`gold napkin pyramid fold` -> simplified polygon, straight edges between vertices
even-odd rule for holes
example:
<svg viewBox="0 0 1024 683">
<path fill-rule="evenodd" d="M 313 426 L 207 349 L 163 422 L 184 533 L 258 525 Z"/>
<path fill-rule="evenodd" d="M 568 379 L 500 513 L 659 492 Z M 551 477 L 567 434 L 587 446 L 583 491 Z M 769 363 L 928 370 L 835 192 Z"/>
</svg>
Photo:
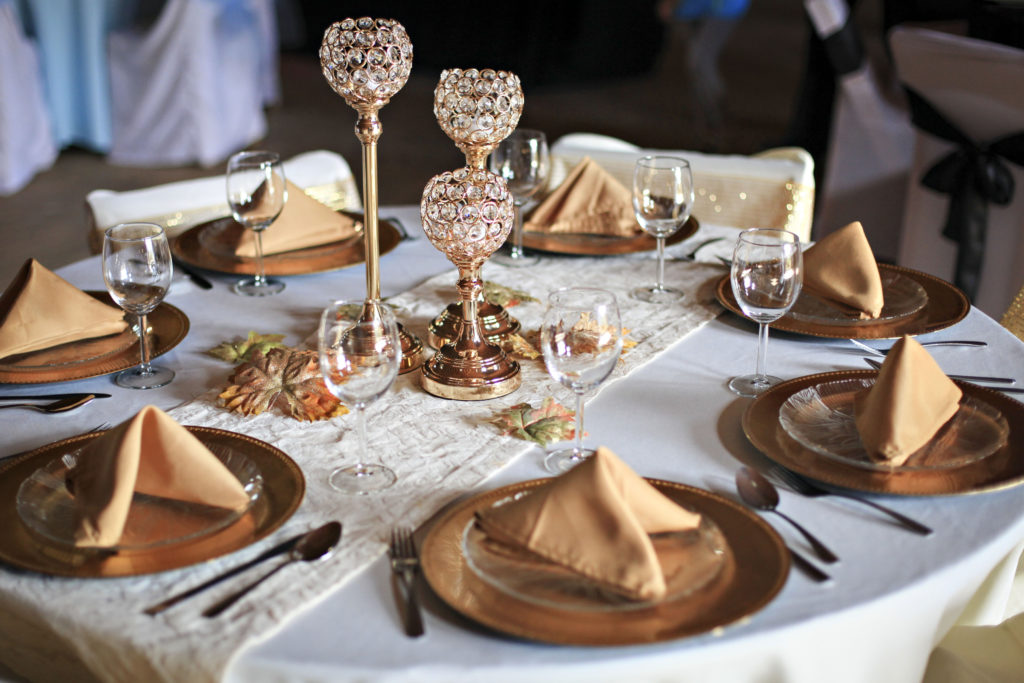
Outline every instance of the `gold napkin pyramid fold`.
<svg viewBox="0 0 1024 683">
<path fill-rule="evenodd" d="M 136 415 L 92 441 L 78 455 L 77 464 L 68 475 L 68 488 L 73 492 L 77 521 L 75 544 L 81 547 L 107 547 L 117 544 L 127 521 L 134 492 L 235 510 L 248 506 L 249 499 L 238 479 L 192 434 L 156 406 L 146 406 Z"/>
<path fill-rule="evenodd" d="M 280 216 L 262 234 L 263 254 L 268 255 L 306 248 L 343 240 L 355 235 L 359 229 L 359 222 L 337 212 L 311 197 L 290 181 L 286 181 L 288 197 Z M 255 258 L 255 238 L 252 231 L 246 229 L 235 249 L 236 256 Z"/>
<path fill-rule="evenodd" d="M 602 447 L 590 458 L 573 469 L 536 489 L 524 498 L 479 512 L 476 521 L 489 537 L 508 546 L 523 548 L 549 561 L 570 569 L 587 578 L 635 600 L 656 600 L 666 593 L 665 577 L 648 534 L 693 529 L 700 523 L 700 515 L 679 506 L 635 473 L 607 448 Z"/>
<path fill-rule="evenodd" d="M 828 235 L 804 252 L 803 258 L 804 266 L 803 287 L 814 294 L 849 308 L 862 319 L 878 318 L 884 304 L 882 284 L 876 261 L 861 224 L 855 221 Z"/>
<path fill-rule="evenodd" d="M 53 347 L 61 344 L 119 333 L 128 327 L 122 311 L 87 294 L 46 268 L 35 259 L 28 259 L 0 297 L 0 358 Z"/>
<path fill-rule="evenodd" d="M 873 386 L 855 397 L 855 423 L 869 457 L 878 462 L 899 466 L 905 463 L 908 457 L 928 442 L 945 423 L 957 413 L 962 392 L 945 374 L 924 348 L 910 336 L 904 336 L 890 350 Z"/>
<path fill-rule="evenodd" d="M 584 157 L 572 170 L 561 184 L 537 206 L 524 226 L 526 230 L 553 233 L 573 233 L 615 236 L 631 236 L 641 231 L 633 213 L 630 190 L 589 157 Z"/>
</svg>

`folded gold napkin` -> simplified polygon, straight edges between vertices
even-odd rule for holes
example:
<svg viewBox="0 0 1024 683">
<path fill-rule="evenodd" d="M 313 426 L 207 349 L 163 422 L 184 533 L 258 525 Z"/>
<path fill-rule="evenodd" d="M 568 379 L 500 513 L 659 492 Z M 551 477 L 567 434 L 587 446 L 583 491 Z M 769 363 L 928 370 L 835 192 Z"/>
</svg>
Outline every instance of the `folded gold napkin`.
<svg viewBox="0 0 1024 683">
<path fill-rule="evenodd" d="M 608 449 L 601 447 L 593 456 L 570 471 L 533 490 L 527 497 L 477 513 L 477 522 L 488 537 L 508 546 L 525 549 L 630 598 L 638 600 L 655 600 L 665 595 L 667 582 L 648 534 L 693 529 L 699 524 L 700 516 L 679 506 L 635 473 Z"/>
<path fill-rule="evenodd" d="M 70 342 L 113 334 L 123 331 L 127 325 L 122 311 L 83 292 L 33 259 L 28 259 L 0 297 L 0 358 L 47 348 Z"/>
<path fill-rule="evenodd" d="M 147 406 L 133 417 L 92 441 L 79 453 L 77 464 L 68 475 L 68 487 L 73 495 L 77 519 L 75 541 L 79 547 L 108 547 L 118 543 L 127 520 L 134 492 L 235 510 L 246 506 L 249 499 L 238 479 L 192 434 L 156 406 Z"/>
<path fill-rule="evenodd" d="M 814 294 L 849 308 L 862 319 L 878 318 L 884 304 L 882 284 L 876 261 L 861 224 L 855 221 L 828 235 L 804 252 L 804 268 L 803 287 Z"/>
<path fill-rule="evenodd" d="M 288 197 L 280 216 L 262 234 L 263 254 L 268 255 L 311 247 L 347 239 L 358 232 L 359 222 L 335 211 L 309 196 L 301 188 L 286 180 Z M 256 256 L 254 233 L 246 229 L 235 249 L 236 256 L 252 258 Z"/>
<path fill-rule="evenodd" d="M 631 236 L 642 231 L 633 214 L 630 191 L 615 178 L 589 157 L 584 157 L 560 185 L 537 206 L 524 226 L 526 230 L 555 233 L 575 233 L 617 236 Z"/>
<path fill-rule="evenodd" d="M 912 454 L 930 440 L 943 425 L 957 412 L 962 392 L 945 374 L 924 348 L 910 336 L 904 336 L 889 352 L 874 384 L 855 398 L 855 422 L 862 441 L 870 457 L 875 461 L 900 466 Z"/>
</svg>

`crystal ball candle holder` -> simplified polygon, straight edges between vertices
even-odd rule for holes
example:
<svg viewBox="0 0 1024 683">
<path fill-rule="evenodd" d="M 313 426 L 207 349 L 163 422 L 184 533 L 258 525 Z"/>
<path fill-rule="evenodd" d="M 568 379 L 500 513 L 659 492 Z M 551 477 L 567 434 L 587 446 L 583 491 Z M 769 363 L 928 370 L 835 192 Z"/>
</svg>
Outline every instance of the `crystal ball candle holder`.
<svg viewBox="0 0 1024 683">
<path fill-rule="evenodd" d="M 375 301 L 380 299 L 377 144 L 382 132 L 379 111 L 406 83 L 412 70 L 413 46 L 403 26 L 395 20 L 363 17 L 356 19 L 348 18 L 334 23 L 325 30 L 319 54 L 323 75 L 332 89 L 358 112 L 355 131 L 362 147 L 365 264 L 366 262 L 367 299 Z M 400 372 L 409 372 L 421 365 L 423 347 L 421 341 L 399 324 L 399 332 L 402 344 L 402 359 Z"/>
<path fill-rule="evenodd" d="M 524 98 L 519 78 L 510 72 L 487 69 L 453 69 L 444 70 L 435 89 L 433 111 L 441 128 L 465 155 L 468 167 L 484 168 L 490 152 L 516 128 L 522 113 Z M 521 326 L 502 306 L 486 301 L 481 292 L 477 302 L 477 313 L 486 339 L 499 344 L 519 331 Z M 460 303 L 451 303 L 428 325 L 428 341 L 437 348 L 456 338 L 461 327 L 463 307 Z"/>
<path fill-rule="evenodd" d="M 462 310 L 462 321 L 457 338 L 442 345 L 432 358 L 422 366 L 423 387 L 432 395 L 459 400 L 481 400 L 505 395 L 519 388 L 521 379 L 519 364 L 507 356 L 500 346 L 487 340 L 484 335 L 477 308 L 483 284 L 479 274 L 482 263 L 505 241 L 511 229 L 513 220 L 513 200 L 504 179 L 486 169 L 469 166 L 434 176 L 425 187 L 420 205 L 423 227 L 428 238 L 459 270 L 458 286 Z"/>
</svg>

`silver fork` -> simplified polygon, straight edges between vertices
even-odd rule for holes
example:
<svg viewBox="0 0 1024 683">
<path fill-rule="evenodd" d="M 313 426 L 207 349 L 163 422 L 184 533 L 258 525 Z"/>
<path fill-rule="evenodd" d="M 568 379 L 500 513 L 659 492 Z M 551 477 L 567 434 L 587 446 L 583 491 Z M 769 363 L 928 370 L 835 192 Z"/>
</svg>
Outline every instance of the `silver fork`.
<svg viewBox="0 0 1024 683">
<path fill-rule="evenodd" d="M 719 236 L 721 237 L 714 237 L 704 240 L 699 243 L 690 251 L 686 254 L 680 257 L 678 257 L 674 260 L 694 261 L 698 252 L 704 247 L 717 242 L 725 240 L 727 238 Z"/>
<path fill-rule="evenodd" d="M 962 340 L 940 340 L 936 341 L 930 341 L 920 342 L 922 346 L 928 347 L 945 346 L 987 347 L 987 342 L 983 341 Z M 877 349 L 852 338 L 848 340 L 856 346 L 865 351 L 884 358 L 891 348 L 881 349 Z"/>
<path fill-rule="evenodd" d="M 400 605 L 406 635 L 412 637 L 418 637 L 423 635 L 424 631 L 420 609 L 415 590 L 415 576 L 419 566 L 419 561 L 410 529 L 395 527 L 391 532 L 389 547 L 389 553 L 391 569 L 401 586 L 404 597 L 404 605 Z"/>
<path fill-rule="evenodd" d="M 866 498 L 839 491 L 827 490 L 796 473 L 776 463 L 771 463 L 766 468 L 769 475 L 795 492 L 808 497 L 818 497 L 828 495 L 833 495 L 860 502 L 888 515 L 907 529 L 922 535 L 929 535 L 933 533 L 932 529 L 898 512 Z"/>
</svg>

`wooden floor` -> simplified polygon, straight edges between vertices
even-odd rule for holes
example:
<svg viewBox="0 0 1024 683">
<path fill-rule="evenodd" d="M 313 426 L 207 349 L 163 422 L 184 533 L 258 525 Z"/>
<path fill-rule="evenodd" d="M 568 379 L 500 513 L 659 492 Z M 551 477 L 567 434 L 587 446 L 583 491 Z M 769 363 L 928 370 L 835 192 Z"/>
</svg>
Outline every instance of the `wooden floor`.
<svg viewBox="0 0 1024 683">
<path fill-rule="evenodd" d="M 788 124 L 799 84 L 807 29 L 800 4 L 791 0 L 758 0 L 737 26 L 719 63 L 726 87 L 724 106 L 725 123 L 718 138 L 712 140 L 698 124 L 684 66 L 686 27 L 674 26 L 655 70 L 639 78 L 526 90 L 526 109 L 519 125 L 544 130 L 552 140 L 567 132 L 588 131 L 621 137 L 643 146 L 750 154 L 780 142 Z M 113 166 L 101 156 L 74 148 L 64 150 L 53 168 L 42 173 L 16 195 L 0 198 L 0 286 L 5 286 L 23 260 L 33 256 L 52 269 L 88 256 L 85 195 L 94 188 L 121 190 L 222 173 L 222 168 L 133 168 Z M 462 158 L 440 129 L 432 116 L 432 93 L 440 69 L 415 68 L 408 84 L 382 111 L 383 135 L 378 146 L 381 204 L 418 203 L 422 189 L 432 175 L 460 164 Z M 286 158 L 306 150 L 327 149 L 341 153 L 355 170 L 359 168 L 360 149 L 353 133 L 355 114 L 325 83 L 315 55 L 285 53 L 281 59 L 283 101 L 268 111 L 269 134 L 253 146 L 277 150 Z"/>
</svg>

